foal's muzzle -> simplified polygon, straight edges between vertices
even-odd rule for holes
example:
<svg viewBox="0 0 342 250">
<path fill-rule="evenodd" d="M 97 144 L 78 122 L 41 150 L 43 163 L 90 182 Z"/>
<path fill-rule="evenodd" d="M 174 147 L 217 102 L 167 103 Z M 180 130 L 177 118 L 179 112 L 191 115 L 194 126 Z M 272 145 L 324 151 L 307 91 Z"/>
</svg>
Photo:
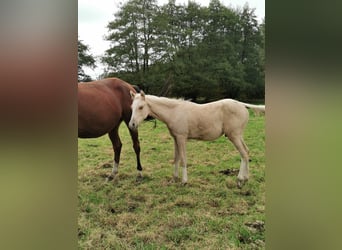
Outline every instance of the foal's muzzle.
<svg viewBox="0 0 342 250">
<path fill-rule="evenodd" d="M 133 121 L 130 121 L 129 124 L 129 128 L 133 130 L 137 130 L 137 123 Z"/>
</svg>

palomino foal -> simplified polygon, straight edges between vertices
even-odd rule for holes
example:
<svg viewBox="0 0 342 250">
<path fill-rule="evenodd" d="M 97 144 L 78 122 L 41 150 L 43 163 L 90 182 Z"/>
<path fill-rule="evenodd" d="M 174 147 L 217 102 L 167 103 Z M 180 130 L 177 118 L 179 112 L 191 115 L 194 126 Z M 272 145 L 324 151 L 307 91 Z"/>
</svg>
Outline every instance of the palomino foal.
<svg viewBox="0 0 342 250">
<path fill-rule="evenodd" d="M 142 90 L 139 95 L 131 91 L 133 101 L 132 106 L 132 115 L 129 124 L 130 129 L 136 129 L 143 120 L 149 115 L 165 123 L 168 128 L 170 133 L 174 140 L 174 162 L 175 166 L 174 177 L 178 179 L 178 168 L 180 161 L 182 165 L 182 181 L 184 185 L 188 182 L 187 173 L 186 148 L 186 139 L 194 139 L 210 141 L 216 139 L 224 134 L 234 145 L 241 155 L 241 163 L 238 177 L 238 186 L 240 187 L 249 179 L 249 171 L 248 166 L 249 162 L 248 149 L 243 139 L 243 132 L 249 118 L 247 107 L 259 112 L 265 112 L 265 105 L 255 105 L 243 103 L 232 99 L 226 99 L 204 104 L 198 104 L 187 101 L 147 95 Z"/>
</svg>

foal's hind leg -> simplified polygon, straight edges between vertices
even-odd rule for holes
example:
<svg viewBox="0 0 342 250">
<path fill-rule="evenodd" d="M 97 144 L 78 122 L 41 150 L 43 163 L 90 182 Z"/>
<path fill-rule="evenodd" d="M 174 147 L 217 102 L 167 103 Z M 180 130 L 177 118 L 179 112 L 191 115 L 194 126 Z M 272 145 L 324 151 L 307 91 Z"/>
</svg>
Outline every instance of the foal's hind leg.
<svg viewBox="0 0 342 250">
<path fill-rule="evenodd" d="M 128 128 L 132 139 L 133 145 L 134 150 L 136 155 L 137 165 L 138 177 L 142 177 L 142 168 L 140 160 L 140 144 L 138 136 L 138 132 L 136 129 L 136 131 L 131 129 L 127 126 Z"/>
<path fill-rule="evenodd" d="M 112 143 L 114 152 L 114 159 L 112 173 L 110 177 L 108 178 L 113 178 L 118 173 L 118 169 L 120 160 L 120 157 L 122 145 L 118 132 L 119 126 L 118 126 L 112 130 L 109 134 L 110 139 Z"/>
<path fill-rule="evenodd" d="M 236 148 L 239 152 L 241 156 L 241 163 L 239 173 L 237 179 L 239 180 L 237 181 L 238 187 L 240 187 L 241 188 L 244 183 L 248 180 L 249 176 L 249 165 L 248 167 L 249 161 L 248 148 L 244 142 L 244 141 L 241 135 L 229 135 L 228 137 L 232 142 Z"/>
</svg>

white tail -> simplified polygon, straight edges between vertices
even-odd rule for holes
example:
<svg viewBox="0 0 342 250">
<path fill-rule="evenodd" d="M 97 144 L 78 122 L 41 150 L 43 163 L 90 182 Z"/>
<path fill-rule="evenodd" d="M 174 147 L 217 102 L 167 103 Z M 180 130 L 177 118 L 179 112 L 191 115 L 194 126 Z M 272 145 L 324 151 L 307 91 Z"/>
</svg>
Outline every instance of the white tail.
<svg viewBox="0 0 342 250">
<path fill-rule="evenodd" d="M 259 115 L 261 114 L 265 114 L 265 105 L 257 105 L 249 104 L 241 102 L 239 103 L 243 103 L 241 104 L 245 105 L 245 107 L 250 108 L 257 114 Z"/>
</svg>

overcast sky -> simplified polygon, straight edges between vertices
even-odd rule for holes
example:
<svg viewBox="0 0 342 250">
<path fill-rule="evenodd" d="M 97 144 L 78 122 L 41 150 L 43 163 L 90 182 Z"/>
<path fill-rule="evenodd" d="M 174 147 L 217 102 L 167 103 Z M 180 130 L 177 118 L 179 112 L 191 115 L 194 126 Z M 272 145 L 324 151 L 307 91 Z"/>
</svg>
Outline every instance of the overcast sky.
<svg viewBox="0 0 342 250">
<path fill-rule="evenodd" d="M 114 19 L 114 13 L 118 10 L 119 3 L 127 2 L 124 0 L 96 0 L 98 1 L 90 0 L 78 0 L 78 38 L 83 41 L 83 43 L 89 46 L 91 54 L 96 57 L 102 56 L 109 47 L 109 42 L 104 40 L 104 36 L 109 32 L 106 27 L 108 23 Z M 220 0 L 225 6 L 229 6 L 234 8 L 241 7 L 246 3 L 248 3 L 249 7 L 255 9 L 255 13 L 259 22 L 265 17 L 265 0 Z M 93 78 L 97 78 L 103 71 L 103 66 L 97 61 L 97 68 L 93 70 L 89 69 L 85 69 L 85 72 Z M 210 0 L 194 0 L 202 6 L 208 6 Z M 189 0 L 176 0 L 176 4 L 180 4 L 187 3 Z M 158 0 L 158 4 L 162 5 L 168 2 L 168 0 Z"/>
</svg>

